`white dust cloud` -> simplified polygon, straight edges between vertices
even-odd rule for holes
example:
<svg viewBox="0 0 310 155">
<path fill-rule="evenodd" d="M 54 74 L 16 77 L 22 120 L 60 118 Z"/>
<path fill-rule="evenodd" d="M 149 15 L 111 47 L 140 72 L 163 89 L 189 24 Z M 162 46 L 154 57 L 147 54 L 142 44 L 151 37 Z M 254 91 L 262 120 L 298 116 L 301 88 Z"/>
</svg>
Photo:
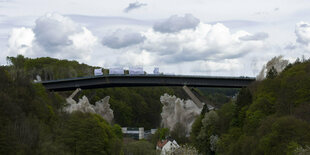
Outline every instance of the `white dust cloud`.
<svg viewBox="0 0 310 155">
<path fill-rule="evenodd" d="M 200 115 L 202 108 L 198 108 L 196 104 L 191 100 L 185 100 L 185 101 L 173 95 L 173 96 L 166 94 L 164 94 L 164 95 L 160 97 L 160 100 L 163 105 L 161 116 L 162 118 L 162 126 L 165 128 L 169 128 L 171 132 L 172 131 L 177 123 L 181 123 L 185 128 L 186 126 L 186 131 L 187 135 L 190 133 L 192 124 L 193 124 L 197 116 Z"/>
<path fill-rule="evenodd" d="M 114 117 L 113 112 L 113 111 L 110 107 L 109 101 L 110 97 L 108 96 L 96 102 L 95 105 L 90 104 L 88 98 L 85 96 L 83 96 L 80 100 L 79 98 L 78 104 L 74 99 L 73 101 L 73 97 L 81 90 L 79 89 L 77 89 L 71 96 L 66 99 L 66 100 L 69 105 L 64 108 L 64 111 L 71 113 L 75 111 L 80 111 L 84 113 L 88 113 L 87 112 L 91 113 L 95 113 L 101 115 L 106 121 L 110 123 L 112 122 Z"/>
</svg>

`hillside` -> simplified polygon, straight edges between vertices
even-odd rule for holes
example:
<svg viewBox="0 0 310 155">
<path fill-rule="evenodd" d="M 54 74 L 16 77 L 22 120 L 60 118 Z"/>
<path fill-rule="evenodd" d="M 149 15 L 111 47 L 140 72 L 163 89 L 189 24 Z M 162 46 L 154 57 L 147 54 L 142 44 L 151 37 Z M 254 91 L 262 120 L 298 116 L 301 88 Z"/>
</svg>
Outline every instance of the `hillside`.
<svg viewBox="0 0 310 155">
<path fill-rule="evenodd" d="M 69 115 L 60 111 L 64 104 L 64 99 L 60 95 L 53 93 L 47 93 L 42 85 L 38 84 L 32 84 L 26 73 L 20 69 L 14 69 L 6 67 L 0 67 L 0 122 L 1 126 L 0 131 L 0 154 L 110 154 L 119 152 L 119 147 L 122 136 L 120 127 L 118 125 L 110 126 L 100 115 L 76 112 Z"/>
<path fill-rule="evenodd" d="M 114 114 L 114 120 L 110 126 L 101 116 L 95 114 L 76 112 L 70 114 L 63 112 L 63 108 L 67 105 L 65 100 L 73 91 L 55 93 L 46 91 L 43 86 L 32 82 L 38 75 L 44 80 L 48 80 L 87 76 L 92 76 L 94 67 L 79 63 L 75 61 L 61 60 L 46 57 L 33 59 L 18 56 L 8 58 L 9 65 L 0 67 L 0 122 L 2 126 L 0 129 L 0 154 L 46 154 L 50 153 L 55 154 L 118 154 L 129 146 L 123 146 L 120 126 L 139 127 L 143 127 L 147 129 L 160 127 L 161 119 L 162 105 L 160 101 L 160 96 L 166 93 L 177 96 L 183 99 L 189 98 L 180 87 L 172 87 L 114 88 L 83 90 L 73 99 L 78 100 L 84 95 L 88 98 L 91 104 L 107 96 L 111 97 L 109 103 Z M 207 95 L 205 99 L 220 105 L 230 100 L 229 96 L 239 90 L 209 89 L 196 89 L 200 94 Z M 139 150 L 140 144 L 138 148 L 138 144 L 133 150 Z M 154 151 L 152 148 L 145 151 Z M 184 137 L 176 137 L 180 139 L 184 139 Z M 149 142 L 148 145 L 152 146 Z"/>
<path fill-rule="evenodd" d="M 221 154 L 242 154 L 246 155 L 251 154 L 291 154 L 310 153 L 310 118 L 310 60 L 302 62 L 298 61 L 286 67 L 284 71 L 279 74 L 273 70 L 269 72 L 265 80 L 254 83 L 247 88 L 240 91 L 236 101 L 224 104 L 217 112 L 213 111 L 202 114 L 196 121 L 193 126 L 192 131 L 191 138 L 194 145 L 201 153 L 206 154 L 214 153 Z"/>
<path fill-rule="evenodd" d="M 111 97 L 109 102 L 114 113 L 114 122 L 123 126 L 140 127 L 144 127 L 147 129 L 160 127 L 160 116 L 162 105 L 159 99 L 164 93 L 175 94 L 184 98 L 188 98 L 181 88 L 177 87 L 154 87 L 132 88 L 121 87 L 123 88 L 112 88 L 100 89 L 84 90 L 75 97 L 76 101 L 84 95 L 89 99 L 90 103 L 94 104 L 97 101 L 107 96 Z M 93 69 L 98 67 L 94 67 L 84 64 L 80 64 L 76 61 L 60 60 L 46 57 L 33 59 L 23 57 L 20 55 L 16 57 L 9 57 L 8 59 L 11 64 L 8 68 L 11 72 L 15 72 L 15 70 L 21 70 L 27 73 L 28 78 L 33 79 L 38 75 L 44 80 L 51 80 L 67 78 L 89 76 L 93 76 Z M 70 91 L 66 92 L 57 93 L 64 98 L 68 97 L 73 92 Z"/>
<path fill-rule="evenodd" d="M 189 99 L 181 87 L 136 87 L 130 88 L 122 87 L 120 88 L 108 88 L 102 89 L 82 90 L 75 98 L 76 101 L 84 95 L 88 98 L 91 104 L 93 104 L 106 96 L 110 96 L 110 105 L 114 112 L 114 122 L 122 126 L 143 127 L 147 129 L 160 127 L 160 120 L 161 122 L 160 114 L 162 110 L 162 105 L 160 102 L 160 96 L 166 93 L 177 96 L 183 99 Z M 32 59 L 23 57 L 22 55 L 15 57 L 8 57 L 8 62 L 12 63 L 8 68 L 14 75 L 15 70 L 20 70 L 24 71 L 29 79 L 36 79 L 38 74 L 42 80 L 51 80 L 76 77 L 93 76 L 93 72 L 94 68 L 100 68 L 91 66 L 85 64 L 81 64 L 76 61 L 60 60 L 52 58 L 46 57 Z M 221 105 L 230 99 L 224 95 L 230 96 L 238 91 L 237 89 L 202 88 L 198 88 L 203 92 L 201 94 L 205 96 L 208 101 L 220 106 Z M 71 90 L 67 92 L 60 92 L 59 95 L 65 98 L 71 95 Z M 108 70 L 103 68 L 104 74 L 108 74 Z"/>
</svg>

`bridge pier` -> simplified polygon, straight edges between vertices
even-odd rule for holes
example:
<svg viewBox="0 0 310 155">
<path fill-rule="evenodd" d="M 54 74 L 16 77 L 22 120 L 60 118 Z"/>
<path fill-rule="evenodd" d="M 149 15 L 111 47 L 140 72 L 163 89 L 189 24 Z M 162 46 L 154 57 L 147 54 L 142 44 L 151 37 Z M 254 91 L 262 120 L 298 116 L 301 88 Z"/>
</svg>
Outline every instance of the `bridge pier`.
<svg viewBox="0 0 310 155">
<path fill-rule="evenodd" d="M 203 108 L 203 104 L 192 92 L 186 85 L 182 87 L 184 88 L 183 89 L 186 93 L 197 106 L 197 107 L 202 109 Z"/>
</svg>

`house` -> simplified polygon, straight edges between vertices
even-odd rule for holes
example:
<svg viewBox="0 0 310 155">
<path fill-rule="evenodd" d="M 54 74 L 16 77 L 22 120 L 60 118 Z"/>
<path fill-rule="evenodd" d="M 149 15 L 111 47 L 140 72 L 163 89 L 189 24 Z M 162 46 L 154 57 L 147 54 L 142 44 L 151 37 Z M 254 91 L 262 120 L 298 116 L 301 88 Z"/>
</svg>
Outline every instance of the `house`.
<svg viewBox="0 0 310 155">
<path fill-rule="evenodd" d="M 161 155 L 169 155 L 171 154 L 180 147 L 175 140 L 171 138 L 168 138 L 165 140 L 158 141 L 156 148 L 156 149 L 161 151 Z"/>
<path fill-rule="evenodd" d="M 169 140 L 161 140 L 157 142 L 157 144 L 156 149 L 161 151 L 164 146 L 168 141 Z"/>
</svg>

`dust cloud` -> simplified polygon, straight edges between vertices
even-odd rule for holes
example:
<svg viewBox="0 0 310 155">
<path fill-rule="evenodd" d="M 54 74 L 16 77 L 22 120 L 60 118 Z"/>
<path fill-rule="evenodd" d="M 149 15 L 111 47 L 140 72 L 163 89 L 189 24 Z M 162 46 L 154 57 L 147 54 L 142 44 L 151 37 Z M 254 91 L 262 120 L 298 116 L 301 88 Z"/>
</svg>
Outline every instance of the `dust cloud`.
<svg viewBox="0 0 310 155">
<path fill-rule="evenodd" d="M 198 108 L 198 106 L 191 100 L 185 100 L 185 101 L 173 95 L 173 96 L 166 94 L 164 94 L 164 95 L 160 97 L 160 100 L 163 105 L 161 116 L 162 118 L 162 127 L 167 128 L 169 128 L 171 132 L 172 131 L 177 123 L 181 123 L 186 129 L 187 136 L 190 133 L 192 124 L 193 124 L 197 116 L 200 115 L 202 108 Z"/>
<path fill-rule="evenodd" d="M 110 107 L 109 101 L 110 97 L 108 96 L 96 102 L 95 105 L 90 104 L 88 98 L 85 96 L 79 99 L 78 103 L 72 98 L 82 89 L 76 89 L 66 100 L 68 105 L 64 108 L 64 111 L 71 113 L 75 111 L 80 111 L 84 113 L 88 113 L 87 112 L 91 113 L 95 113 L 101 115 L 106 121 L 110 123 L 112 122 L 114 117 L 113 112 L 113 111 Z"/>
<path fill-rule="evenodd" d="M 257 75 L 256 79 L 260 81 L 264 79 L 265 79 L 266 75 L 270 70 L 270 69 L 274 68 L 277 72 L 278 73 L 282 72 L 289 63 L 289 61 L 288 60 L 284 60 L 283 57 L 284 56 L 277 56 L 279 57 L 275 57 L 268 61 L 266 65 L 264 65 L 262 69 L 258 75 Z"/>
</svg>

